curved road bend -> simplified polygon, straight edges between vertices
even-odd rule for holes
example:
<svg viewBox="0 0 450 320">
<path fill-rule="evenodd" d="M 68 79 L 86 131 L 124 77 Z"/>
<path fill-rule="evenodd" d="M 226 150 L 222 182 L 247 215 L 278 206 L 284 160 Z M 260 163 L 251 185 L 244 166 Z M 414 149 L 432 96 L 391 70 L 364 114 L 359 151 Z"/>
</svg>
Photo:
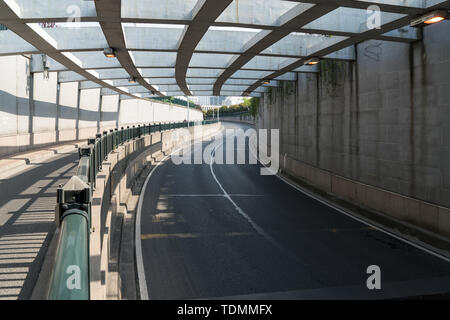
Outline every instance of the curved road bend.
<svg viewBox="0 0 450 320">
<path fill-rule="evenodd" d="M 11 174 L 0 171 L 0 299 L 30 299 L 34 287 L 41 269 L 44 257 L 55 228 L 54 223 L 54 210 L 56 203 L 56 190 L 59 184 L 63 184 L 75 174 L 78 163 L 78 154 L 75 148 L 72 152 L 59 154 L 47 160 L 37 163 L 31 163 L 28 169 Z"/>
<path fill-rule="evenodd" d="M 362 298 L 387 298 L 450 293 L 450 267 L 449 263 L 357 221 L 309 197 L 274 176 L 260 176 L 260 165 L 175 165 L 170 159 L 155 169 L 145 190 L 141 215 L 141 241 L 144 273 L 138 276 L 145 279 L 148 297 L 152 299 L 194 299 L 217 298 L 245 299 Z M 368 291 L 366 284 L 368 276 L 367 268 L 371 265 L 378 265 L 381 269 L 381 291 Z M 240 124 L 223 123 L 227 129 L 248 127 Z M 196 143 L 197 148 L 205 147 L 211 142 Z"/>
</svg>

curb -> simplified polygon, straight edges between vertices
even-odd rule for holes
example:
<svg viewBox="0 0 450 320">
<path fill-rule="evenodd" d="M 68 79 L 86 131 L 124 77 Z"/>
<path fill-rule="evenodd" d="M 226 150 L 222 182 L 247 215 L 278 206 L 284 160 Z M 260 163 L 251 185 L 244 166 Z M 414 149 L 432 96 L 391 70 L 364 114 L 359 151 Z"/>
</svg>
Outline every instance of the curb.
<svg viewBox="0 0 450 320">
<path fill-rule="evenodd" d="M 39 150 L 22 154 L 17 154 L 7 158 L 0 159 L 0 171 L 6 171 L 14 169 L 18 169 L 20 167 L 26 167 L 34 162 L 40 162 L 48 159 L 52 157 L 66 152 L 76 150 L 84 142 L 79 141 L 72 144 L 59 145 Z"/>
</svg>

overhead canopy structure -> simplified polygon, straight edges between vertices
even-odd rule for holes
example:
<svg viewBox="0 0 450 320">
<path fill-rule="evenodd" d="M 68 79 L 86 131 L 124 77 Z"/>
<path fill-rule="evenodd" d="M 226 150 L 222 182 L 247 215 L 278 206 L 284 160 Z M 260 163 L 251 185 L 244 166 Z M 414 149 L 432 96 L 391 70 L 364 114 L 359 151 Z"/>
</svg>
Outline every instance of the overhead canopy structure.
<svg viewBox="0 0 450 320">
<path fill-rule="evenodd" d="M 0 55 L 33 54 L 32 72 L 41 72 L 45 67 L 59 72 L 59 82 L 82 81 L 81 88 L 102 88 L 103 94 L 121 94 L 129 97 L 178 96 L 184 95 L 207 96 L 217 95 L 228 96 L 260 96 L 267 86 L 277 86 L 280 80 L 296 80 L 296 72 L 317 72 L 317 66 L 306 65 L 311 58 L 355 60 L 355 44 L 370 39 L 405 42 L 418 41 L 418 29 L 409 26 L 412 19 L 435 9 L 450 10 L 450 1 L 432 0 L 317 0 L 301 1 L 259 0 L 94 0 L 0 0 L 0 23 L 4 26 L 0 31 Z M 116 58 L 106 58 L 104 48 L 113 48 Z M 381 24 L 372 25 L 372 17 Z M 374 16 L 380 8 L 379 20 Z"/>
</svg>

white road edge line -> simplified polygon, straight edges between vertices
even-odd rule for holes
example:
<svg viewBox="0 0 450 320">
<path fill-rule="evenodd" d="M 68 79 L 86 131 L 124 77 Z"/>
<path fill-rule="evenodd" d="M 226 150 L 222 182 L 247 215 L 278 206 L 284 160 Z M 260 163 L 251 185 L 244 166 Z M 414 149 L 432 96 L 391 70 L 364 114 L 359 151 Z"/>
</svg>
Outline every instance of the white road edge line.
<svg viewBox="0 0 450 320">
<path fill-rule="evenodd" d="M 443 255 L 427 248 L 410 240 L 396 234 L 395 233 L 384 228 L 379 225 L 361 218 L 349 212 L 330 202 L 324 200 L 319 197 L 311 192 L 309 192 L 292 183 L 278 173 L 276 177 L 290 186 L 295 189 L 319 202 L 351 218 L 376 230 L 386 234 L 394 238 L 412 246 L 418 249 L 445 261 L 450 263 L 450 258 Z M 249 149 L 255 157 L 255 152 L 253 148 L 251 148 L 249 143 Z M 263 166 L 267 167 L 259 161 L 258 155 L 256 153 L 256 158 Z"/>
<path fill-rule="evenodd" d="M 161 194 L 161 196 L 166 197 L 225 197 L 227 196 L 222 193 L 220 194 Z M 251 194 L 230 194 L 230 196 L 235 197 L 262 197 L 265 195 Z"/>
<path fill-rule="evenodd" d="M 147 284 L 144 267 L 142 250 L 141 229 L 141 223 L 142 209 L 144 197 L 148 183 L 152 175 L 158 167 L 166 161 L 173 154 L 186 147 L 188 145 L 184 145 L 175 150 L 158 162 L 155 166 L 150 172 L 145 181 L 139 196 L 138 206 L 137 208 L 135 226 L 135 248 L 136 262 L 138 281 L 140 296 L 140 300 L 149 300 Z M 197 139 L 202 142 L 219 133 L 217 132 L 211 135 Z M 189 145 L 195 144 L 200 141 L 192 141 Z"/>
<path fill-rule="evenodd" d="M 142 246 L 141 235 L 141 215 L 144 197 L 148 183 L 151 177 L 154 172 L 161 164 L 165 162 L 170 155 L 164 157 L 161 161 L 159 161 L 151 171 L 147 177 L 145 181 L 140 194 L 139 199 L 136 216 L 135 227 L 135 244 L 136 262 L 137 268 L 140 297 L 141 300 L 149 300 L 146 278 L 145 273 L 143 262 Z"/>
</svg>

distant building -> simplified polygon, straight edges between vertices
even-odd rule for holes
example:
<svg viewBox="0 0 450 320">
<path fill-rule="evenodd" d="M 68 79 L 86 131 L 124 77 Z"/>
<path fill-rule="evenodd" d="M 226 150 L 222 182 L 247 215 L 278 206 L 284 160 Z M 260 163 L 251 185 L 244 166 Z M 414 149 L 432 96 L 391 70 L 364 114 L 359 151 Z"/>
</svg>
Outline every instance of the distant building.
<svg viewBox="0 0 450 320">
<path fill-rule="evenodd" d="M 225 106 L 237 105 L 245 101 L 243 97 L 233 97 L 211 96 L 190 96 L 189 101 L 201 106 L 202 110 L 206 110 L 215 109 Z M 181 100 L 186 101 L 187 98 L 184 96 L 177 96 L 177 98 Z"/>
<path fill-rule="evenodd" d="M 210 110 L 212 106 L 227 106 L 239 104 L 245 101 L 243 97 L 235 97 L 213 96 L 200 96 L 195 98 L 199 99 L 196 103 L 202 106 L 208 107 Z"/>
<path fill-rule="evenodd" d="M 242 103 L 244 102 L 244 98 L 242 97 L 227 97 L 224 102 L 224 105 L 228 106 L 241 104 Z"/>
</svg>

